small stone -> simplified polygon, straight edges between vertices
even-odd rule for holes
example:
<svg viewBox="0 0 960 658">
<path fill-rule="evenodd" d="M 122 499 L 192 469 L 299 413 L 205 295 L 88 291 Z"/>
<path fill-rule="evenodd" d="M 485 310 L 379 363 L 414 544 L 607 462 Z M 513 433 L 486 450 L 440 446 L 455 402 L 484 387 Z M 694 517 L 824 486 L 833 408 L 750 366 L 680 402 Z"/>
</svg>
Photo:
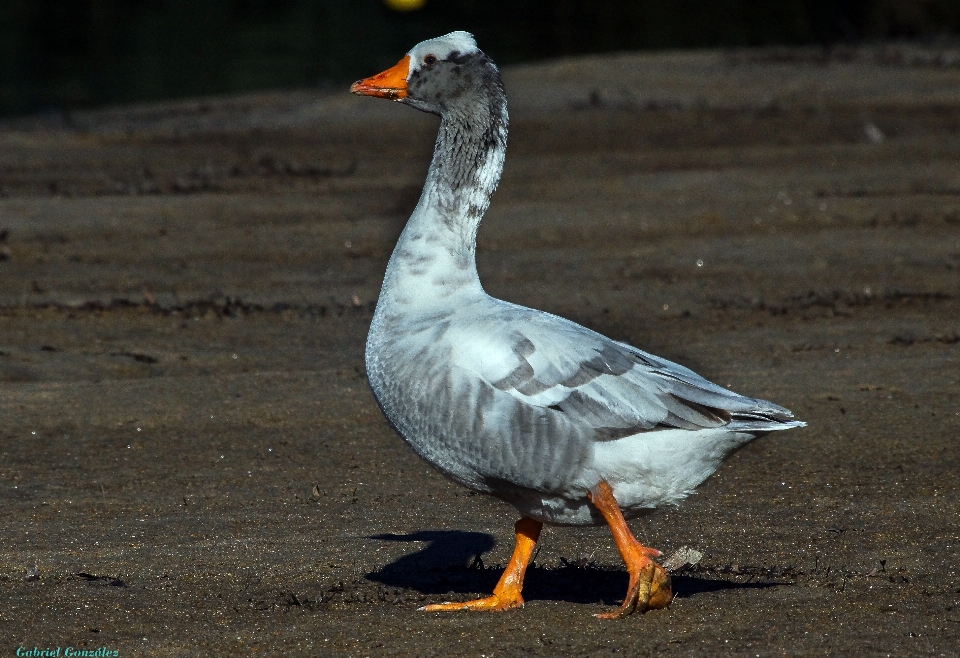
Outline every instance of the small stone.
<svg viewBox="0 0 960 658">
<path fill-rule="evenodd" d="M 687 546 L 682 546 L 667 557 L 661 562 L 661 566 L 667 571 L 671 573 L 676 573 L 696 565 L 702 560 L 703 556 L 702 552 Z"/>
</svg>

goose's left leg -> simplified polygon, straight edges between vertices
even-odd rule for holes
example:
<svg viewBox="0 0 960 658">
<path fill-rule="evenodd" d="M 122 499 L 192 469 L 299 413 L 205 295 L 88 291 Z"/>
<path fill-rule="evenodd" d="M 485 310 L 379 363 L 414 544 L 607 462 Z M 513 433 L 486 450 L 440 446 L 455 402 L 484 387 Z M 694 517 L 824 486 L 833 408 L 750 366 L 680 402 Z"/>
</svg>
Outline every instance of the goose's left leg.
<svg viewBox="0 0 960 658">
<path fill-rule="evenodd" d="M 523 606 L 524 602 L 521 593 L 525 573 L 542 528 L 542 522 L 524 516 L 515 524 L 516 542 L 514 551 L 502 576 L 490 597 L 464 602 L 449 602 L 424 606 L 419 610 L 428 611 L 482 610 L 500 611 Z"/>
<path fill-rule="evenodd" d="M 605 481 L 601 480 L 588 495 L 591 502 L 604 517 L 610 528 L 619 551 L 627 567 L 630 579 L 626 596 L 621 607 L 616 612 L 596 614 L 600 618 L 616 618 L 636 611 L 644 612 L 649 609 L 666 608 L 672 600 L 671 578 L 663 568 L 651 559 L 660 555 L 659 551 L 642 545 L 634 536 L 627 525 L 609 484 Z"/>
</svg>

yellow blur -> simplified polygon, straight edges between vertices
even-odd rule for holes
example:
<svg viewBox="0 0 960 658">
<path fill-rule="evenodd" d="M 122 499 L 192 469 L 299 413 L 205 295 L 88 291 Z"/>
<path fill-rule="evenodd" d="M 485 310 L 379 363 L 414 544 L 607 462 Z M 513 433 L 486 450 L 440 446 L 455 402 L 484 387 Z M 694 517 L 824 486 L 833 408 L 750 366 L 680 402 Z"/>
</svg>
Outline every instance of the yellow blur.
<svg viewBox="0 0 960 658">
<path fill-rule="evenodd" d="M 391 9 L 403 12 L 421 9 L 425 4 L 427 0 L 384 0 L 385 4 Z"/>
</svg>

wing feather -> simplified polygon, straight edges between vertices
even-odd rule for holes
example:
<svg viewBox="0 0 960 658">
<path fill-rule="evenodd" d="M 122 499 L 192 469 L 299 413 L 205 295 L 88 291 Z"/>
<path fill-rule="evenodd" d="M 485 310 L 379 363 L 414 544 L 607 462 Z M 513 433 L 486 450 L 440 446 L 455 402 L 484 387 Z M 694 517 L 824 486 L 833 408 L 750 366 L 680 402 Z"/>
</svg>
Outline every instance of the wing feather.
<svg viewBox="0 0 960 658">
<path fill-rule="evenodd" d="M 772 429 L 793 417 L 789 411 L 773 403 L 736 394 L 705 379 L 687 368 L 610 339 L 565 319 L 504 303 L 503 315 L 486 319 L 483 340 L 457 341 L 462 345 L 476 346 L 474 351 L 454 354 L 458 365 L 474 371 L 498 389 L 529 405 L 547 408 L 567 414 L 579 424 L 594 428 L 598 440 L 607 440 L 663 426 L 694 430 L 734 425 L 760 432 L 768 426 Z"/>
</svg>

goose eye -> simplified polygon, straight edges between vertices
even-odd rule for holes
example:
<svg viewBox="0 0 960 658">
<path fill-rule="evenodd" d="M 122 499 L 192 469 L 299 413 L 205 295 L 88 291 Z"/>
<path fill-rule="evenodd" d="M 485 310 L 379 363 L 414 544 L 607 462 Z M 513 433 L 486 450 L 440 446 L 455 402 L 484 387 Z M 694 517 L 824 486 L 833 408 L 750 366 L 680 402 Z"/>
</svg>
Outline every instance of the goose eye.
<svg viewBox="0 0 960 658">
<path fill-rule="evenodd" d="M 434 65 L 437 61 L 437 57 L 431 54 L 424 57 L 424 60 L 423 60 L 426 65 L 430 66 Z"/>
</svg>

